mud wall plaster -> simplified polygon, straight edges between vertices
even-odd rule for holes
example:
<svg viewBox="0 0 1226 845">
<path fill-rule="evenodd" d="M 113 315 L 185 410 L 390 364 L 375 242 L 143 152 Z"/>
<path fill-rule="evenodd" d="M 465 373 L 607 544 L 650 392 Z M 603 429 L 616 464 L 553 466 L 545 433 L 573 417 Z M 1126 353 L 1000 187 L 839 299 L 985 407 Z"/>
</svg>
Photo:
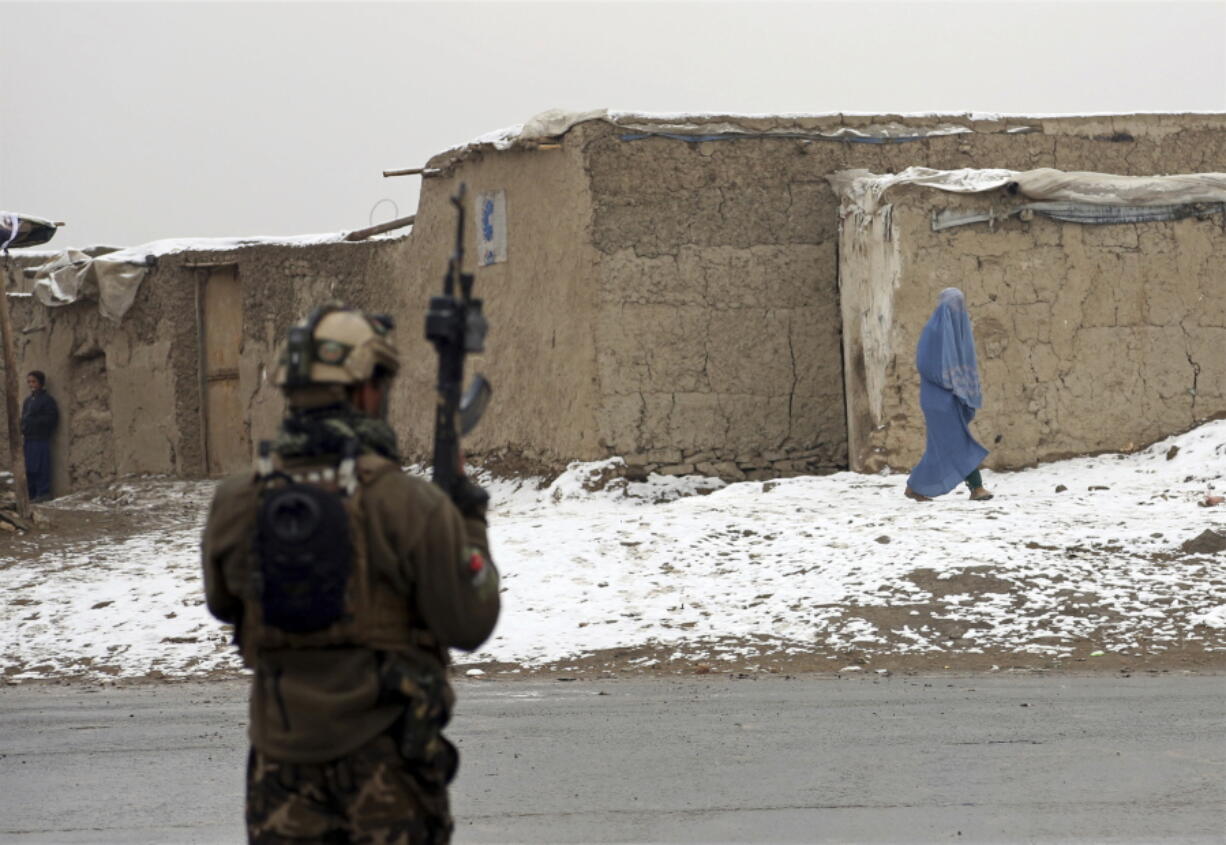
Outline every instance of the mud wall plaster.
<svg viewBox="0 0 1226 845">
<path fill-rule="evenodd" d="M 986 465 L 1003 470 L 1077 454 L 1134 449 L 1226 412 L 1226 363 L 1219 352 L 1226 343 L 1226 237 L 1220 216 L 1155 223 L 1092 225 L 1059 222 L 1041 217 L 931 231 L 932 211 L 952 207 L 969 211 L 989 208 L 991 196 L 955 196 L 919 187 L 892 189 L 875 222 L 888 216 L 892 225 L 845 225 L 842 267 L 858 290 L 843 292 L 847 339 L 852 469 L 909 468 L 924 451 L 924 430 L 914 360 L 915 343 L 942 287 L 957 286 L 965 291 L 975 330 L 986 403 L 971 428 L 991 453 Z M 895 284 L 885 285 L 865 269 L 886 244 L 900 257 Z M 866 329 L 888 324 L 889 332 L 870 336 Z"/>
</svg>

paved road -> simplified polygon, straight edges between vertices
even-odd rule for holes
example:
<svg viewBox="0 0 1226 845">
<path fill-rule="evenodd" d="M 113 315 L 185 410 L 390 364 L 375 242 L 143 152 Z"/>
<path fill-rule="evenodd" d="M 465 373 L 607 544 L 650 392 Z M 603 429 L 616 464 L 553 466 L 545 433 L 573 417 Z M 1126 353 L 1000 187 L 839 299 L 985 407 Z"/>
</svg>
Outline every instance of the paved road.
<svg viewBox="0 0 1226 845">
<path fill-rule="evenodd" d="M 466 757 L 454 793 L 458 842 L 766 841 L 843 842 L 1219 841 L 1226 830 L 1226 677 L 1002 677 L 731 680 L 727 678 L 580 682 L 464 682 L 454 732 Z M 47 687 L 0 688 L 0 842 L 241 842 L 244 688 L 235 682 L 110 689 Z"/>
</svg>

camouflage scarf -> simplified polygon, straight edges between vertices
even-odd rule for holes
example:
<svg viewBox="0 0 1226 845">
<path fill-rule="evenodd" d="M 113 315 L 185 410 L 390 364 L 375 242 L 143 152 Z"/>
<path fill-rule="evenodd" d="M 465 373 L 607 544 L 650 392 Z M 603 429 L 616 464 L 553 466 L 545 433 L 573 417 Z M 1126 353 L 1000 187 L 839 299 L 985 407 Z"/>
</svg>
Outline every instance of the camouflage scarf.
<svg viewBox="0 0 1226 845">
<path fill-rule="evenodd" d="M 274 450 L 284 458 L 309 457 L 323 455 L 340 454 L 348 440 L 357 439 L 366 451 L 371 451 L 396 462 L 400 462 L 395 433 L 386 421 L 365 415 L 345 402 L 323 407 L 292 410 L 282 422 L 280 432 L 274 442 Z"/>
</svg>

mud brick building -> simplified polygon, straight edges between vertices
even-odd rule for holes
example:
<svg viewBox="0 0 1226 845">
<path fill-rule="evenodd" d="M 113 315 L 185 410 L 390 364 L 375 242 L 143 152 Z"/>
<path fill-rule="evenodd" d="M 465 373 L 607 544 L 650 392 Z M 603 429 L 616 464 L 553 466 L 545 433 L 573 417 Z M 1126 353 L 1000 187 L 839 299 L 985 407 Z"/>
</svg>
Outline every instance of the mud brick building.
<svg viewBox="0 0 1226 845">
<path fill-rule="evenodd" d="M 36 280 L 20 273 L 22 292 L 9 294 L 21 372 L 39 368 L 47 373 L 49 390 L 59 403 L 61 418 L 53 443 L 54 489 L 58 494 L 129 473 L 161 473 L 182 476 L 221 475 L 251 465 L 253 440 L 274 429 L 284 409 L 280 395 L 271 382 L 276 347 L 288 326 L 318 302 L 341 295 L 372 309 L 385 309 L 395 272 L 386 259 L 390 242 L 348 243 L 338 237 L 292 239 L 284 241 L 203 239 L 158 242 L 110 254 L 151 263 L 127 311 L 109 318 L 100 312 L 96 288 L 72 303 L 49 308 L 29 292 Z M 23 271 L 46 263 L 54 254 L 25 254 L 18 260 Z M 7 448 L 0 458 L 7 465 Z"/>
<path fill-rule="evenodd" d="M 964 170 L 955 174 L 920 174 L 920 178 L 950 179 L 982 190 L 952 193 L 887 177 L 853 176 L 861 191 L 846 191 L 840 257 L 850 466 L 858 471 L 911 467 L 922 454 L 925 435 L 914 362 L 915 345 L 940 289 L 954 284 L 963 288 L 974 323 L 985 405 L 972 427 L 992 452 L 987 465 L 1005 469 L 1074 455 L 1139 448 L 1226 412 L 1226 231 L 1226 175 L 1137 181 L 1043 171 L 1007 175 Z M 1117 184 L 1151 193 L 1158 188 L 1157 204 L 1137 205 L 1135 197 L 1112 195 L 1109 205 L 1026 197 L 1024 190 L 1041 193 L 1055 184 L 1063 195 L 1101 199 Z"/>
<path fill-rule="evenodd" d="M 15 295 L 22 368 L 42 368 L 73 396 L 57 446 L 65 484 L 126 472 L 219 473 L 246 464 L 257 432 L 271 429 L 282 408 L 270 381 L 276 340 L 313 302 L 330 295 L 395 314 L 406 365 L 393 398 L 393 415 L 408 455 L 428 455 L 435 362 L 421 331 L 425 302 L 437 290 L 455 236 L 450 196 L 464 183 L 471 201 L 469 256 L 491 326 L 485 358 L 475 363 L 495 384 L 494 403 L 467 446 L 474 456 L 548 466 L 620 455 L 638 472 L 707 473 L 731 480 L 846 469 L 906 468 L 923 447 L 912 359 L 915 339 L 938 289 L 955 284 L 967 291 L 978 335 L 988 404 L 975 428 L 993 452 L 989 467 L 1014 467 L 1078 452 L 1137 447 L 1226 411 L 1219 333 L 1226 301 L 1226 234 L 1218 206 L 1170 221 L 1093 225 L 1035 217 L 933 230 L 933 212 L 993 209 L 1003 202 L 1000 191 L 951 196 L 916 185 L 894 186 L 865 218 L 829 178 L 851 170 L 893 175 L 911 168 L 1091 171 L 1132 176 L 1226 172 L 1226 114 L 1021 117 L 959 115 L 665 116 L 551 113 L 432 158 L 423 182 L 416 224 L 408 235 L 364 242 L 212 243 L 161 253 L 122 322 L 106 321 L 89 301 L 52 309 Z M 865 344 L 865 314 L 890 318 Z M 874 293 L 889 277 L 888 304 Z"/>
<path fill-rule="evenodd" d="M 989 467 L 1015 467 L 1079 452 L 1137 447 L 1226 410 L 1221 388 L 1226 362 L 1207 352 L 1216 341 L 1212 322 L 1226 303 L 1226 238 L 1220 204 L 1197 217 L 1168 222 L 1092 226 L 1044 219 L 931 231 L 925 214 L 937 207 L 992 206 L 1001 194 L 958 195 L 901 187 L 895 244 L 905 257 L 890 321 L 897 336 L 875 350 L 886 378 L 868 384 L 857 318 L 846 305 L 860 296 L 874 270 L 853 259 L 884 233 L 844 226 L 848 212 L 828 177 L 855 169 L 890 175 L 910 168 L 1092 171 L 1133 176 L 1226 171 L 1226 115 L 1134 115 L 1048 118 L 951 116 L 700 117 L 554 113 L 433 159 L 438 175 L 424 180 L 418 227 L 405 246 L 419 301 L 446 246 L 446 199 L 462 181 L 475 193 L 503 193 L 506 219 L 505 260 L 477 270 L 493 326 L 488 369 L 502 389 L 497 412 L 474 441 L 489 449 L 511 443 L 546 457 L 591 458 L 618 455 L 645 469 L 754 478 L 849 468 L 909 467 L 924 445 L 913 362 L 914 342 L 940 287 L 964 286 L 978 322 L 989 402 L 978 429 L 993 451 Z M 1033 305 L 1033 289 L 1065 291 L 1052 309 Z M 1020 358 L 1039 333 L 1058 338 Z M 1188 323 L 1188 342 L 1176 342 L 1189 314 L 1204 325 Z M 881 411 L 866 418 L 870 386 Z M 429 383 L 425 369 L 413 374 L 419 392 Z"/>
</svg>

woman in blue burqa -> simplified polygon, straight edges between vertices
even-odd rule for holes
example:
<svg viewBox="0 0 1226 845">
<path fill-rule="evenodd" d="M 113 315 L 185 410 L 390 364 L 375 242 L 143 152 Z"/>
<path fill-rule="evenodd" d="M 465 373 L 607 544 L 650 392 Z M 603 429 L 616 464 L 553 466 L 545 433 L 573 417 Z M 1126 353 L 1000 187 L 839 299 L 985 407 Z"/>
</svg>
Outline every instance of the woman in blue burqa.
<svg viewBox="0 0 1226 845">
<path fill-rule="evenodd" d="M 910 475 L 905 492 L 908 498 L 923 502 L 952 490 L 961 482 L 967 482 L 972 500 L 989 500 L 994 495 L 984 488 L 978 467 L 989 452 L 971 435 L 969 424 L 983 404 L 972 329 L 963 294 L 958 288 L 946 288 L 939 294 L 937 306 L 922 332 L 918 343 L 916 360 L 921 382 L 920 401 L 927 429 L 925 453 Z"/>
</svg>

